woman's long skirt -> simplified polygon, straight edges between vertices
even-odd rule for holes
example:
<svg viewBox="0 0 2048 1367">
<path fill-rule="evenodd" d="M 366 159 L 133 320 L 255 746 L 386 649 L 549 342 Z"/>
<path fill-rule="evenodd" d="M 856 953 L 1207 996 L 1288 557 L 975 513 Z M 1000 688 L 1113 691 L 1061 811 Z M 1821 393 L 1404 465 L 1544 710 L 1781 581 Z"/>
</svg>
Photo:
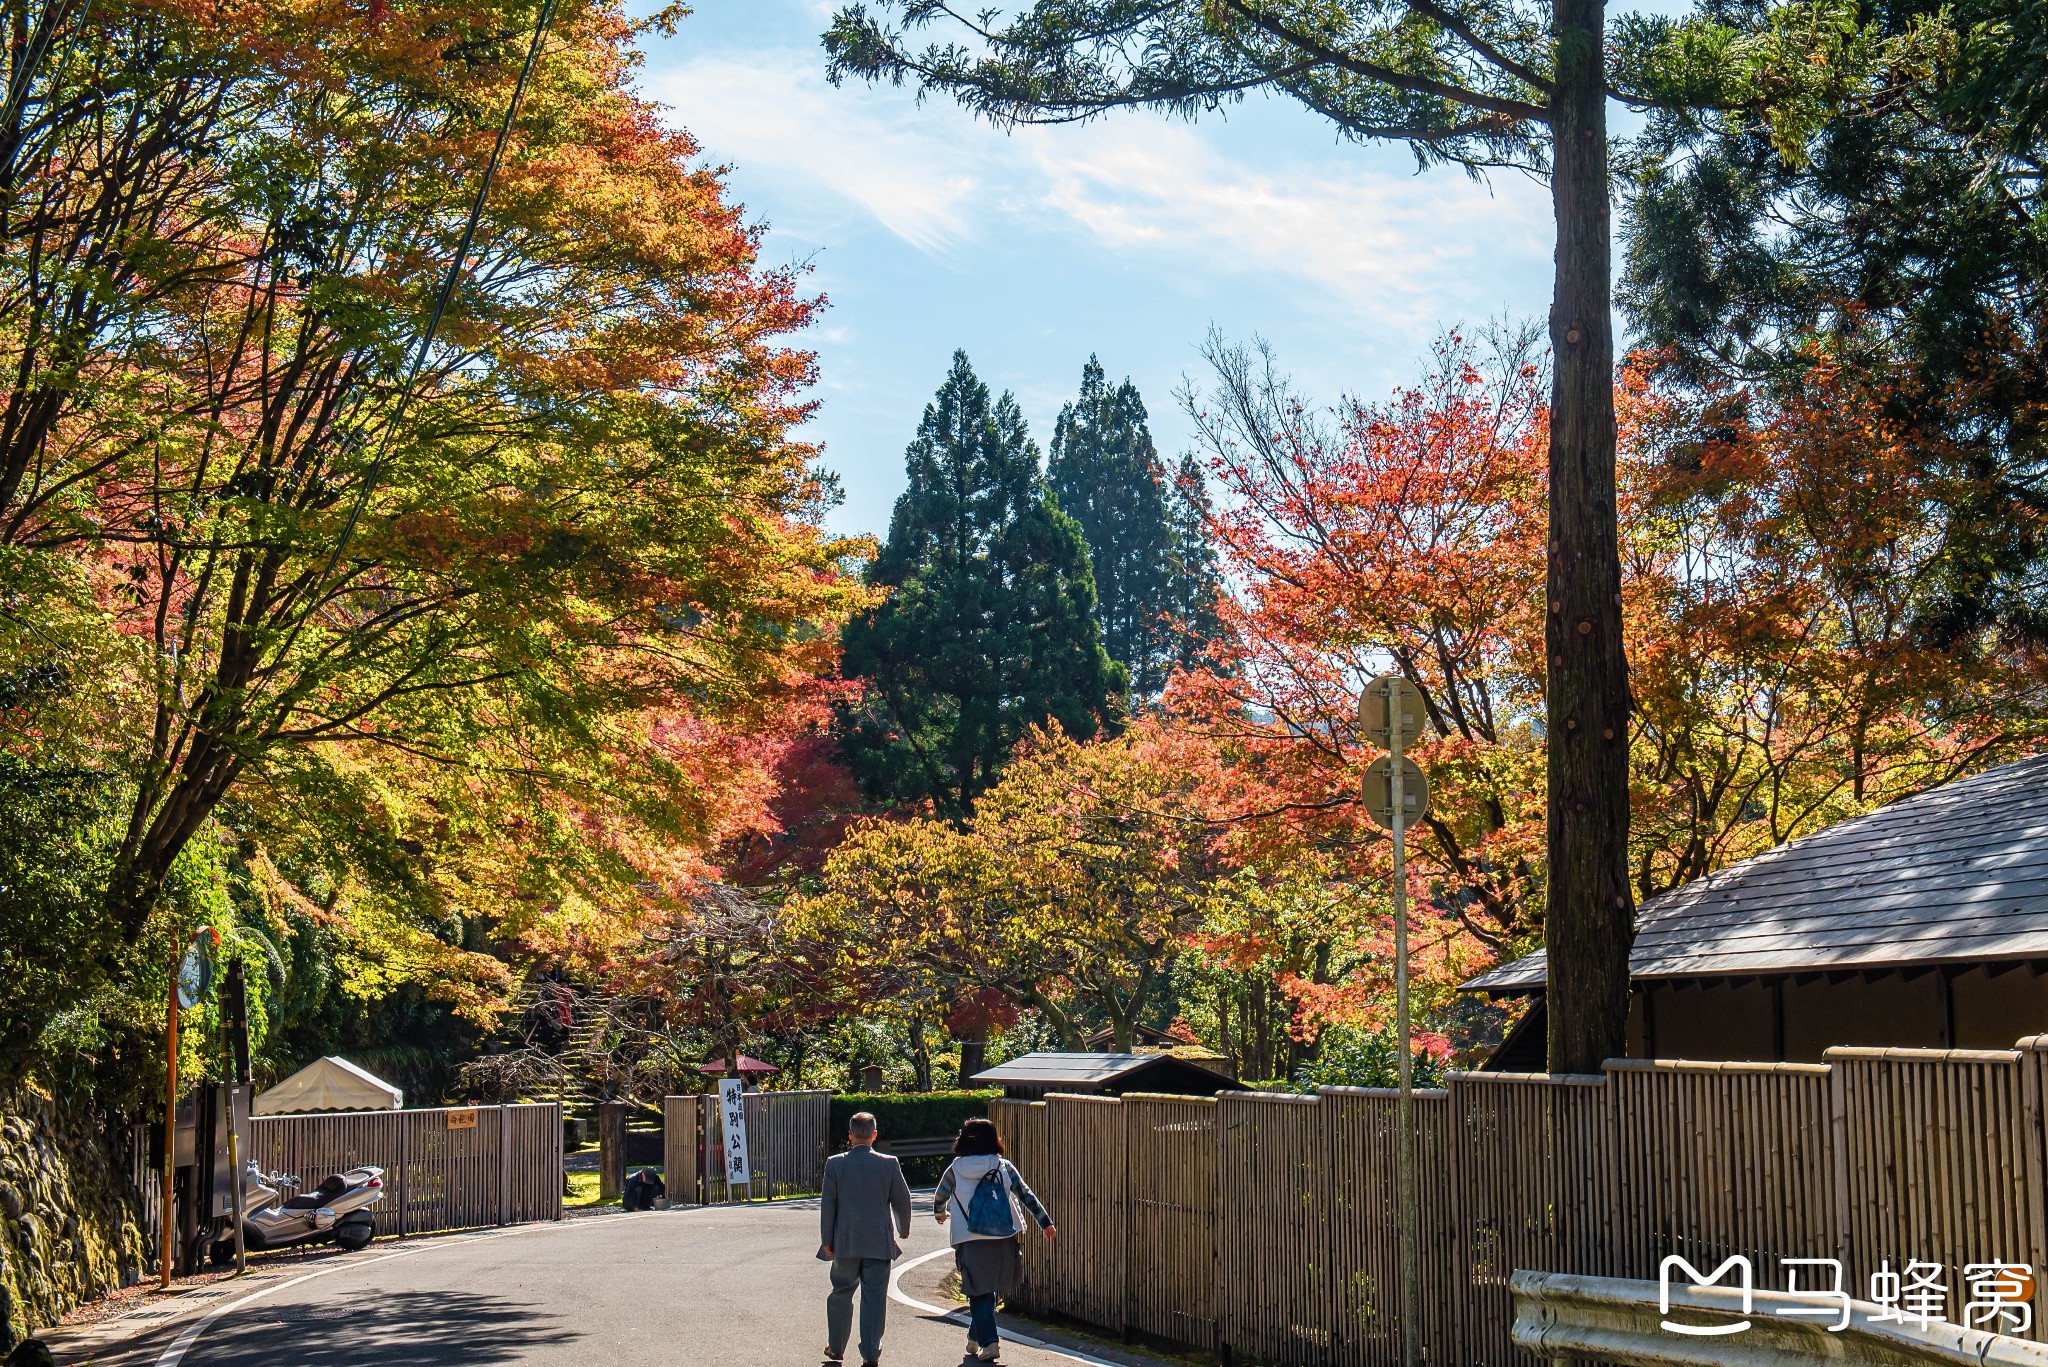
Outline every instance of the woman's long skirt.
<svg viewBox="0 0 2048 1367">
<path fill-rule="evenodd" d="M 960 1277 L 962 1294 L 971 1297 L 992 1293 L 1001 1296 L 1009 1296 L 1020 1282 L 1022 1263 L 1019 1239 L 1011 1237 L 970 1239 L 955 1247 L 956 1265 Z"/>
</svg>

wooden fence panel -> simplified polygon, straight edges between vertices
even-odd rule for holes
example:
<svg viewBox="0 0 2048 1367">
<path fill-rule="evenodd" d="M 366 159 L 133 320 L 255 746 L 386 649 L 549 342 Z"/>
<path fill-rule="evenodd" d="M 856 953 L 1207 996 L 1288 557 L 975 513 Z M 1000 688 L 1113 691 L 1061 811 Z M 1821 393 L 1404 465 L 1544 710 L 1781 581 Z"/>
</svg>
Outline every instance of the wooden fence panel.
<svg viewBox="0 0 2048 1367">
<path fill-rule="evenodd" d="M 664 1144 L 664 1186 L 671 1204 L 701 1204 L 704 1199 L 702 1162 L 704 1137 L 704 1112 L 700 1095 L 672 1096 L 663 1098 Z"/>
<path fill-rule="evenodd" d="M 1124 1097 L 1127 1230 L 1125 1325 L 1133 1330 L 1206 1350 L 1216 1347 L 1216 1101 L 1209 1099 L 1136 1095 Z"/>
<path fill-rule="evenodd" d="M 1445 1164 L 1428 1179 L 1452 1187 L 1441 1199 L 1456 1223 L 1458 1264 L 1442 1294 L 1457 1301 L 1456 1361 L 1476 1365 L 1526 1362 L 1509 1340 L 1513 1315 L 1508 1276 L 1517 1269 L 1604 1273 L 1610 1262 L 1611 1220 L 1605 1078 L 1467 1073 L 1450 1078 Z"/>
<path fill-rule="evenodd" d="M 1048 1130 L 1057 1146 L 1043 1188 L 1029 1172 L 1025 1173 L 1060 1229 L 1059 1239 L 1050 1247 L 1045 1288 L 1045 1309 L 1120 1333 L 1125 1327 L 1127 1233 L 1125 1190 L 1125 1129 L 1123 1104 L 1107 1098 L 1054 1095 L 1047 1098 Z M 1027 1246 L 1044 1240 L 1026 1240 Z"/>
<path fill-rule="evenodd" d="M 1834 1257 L 1838 1241 L 1835 1213 L 1835 1157 L 1827 1065 L 1629 1061 L 1608 1064 L 1614 1133 L 1627 1139 L 1617 1146 L 1618 1221 L 1613 1276 L 1655 1280 L 1664 1258 L 1676 1254 L 1707 1273 L 1735 1254 L 1751 1258 L 1761 1285 L 1785 1285 L 1777 1276 L 1780 1259 Z M 1801 1284 L 1815 1285 L 1811 1272 Z"/>
<path fill-rule="evenodd" d="M 1328 1160 L 1318 1098 L 1273 1094 L 1225 1093 L 1217 1100 L 1219 1332 L 1222 1343 L 1234 1353 L 1272 1364 L 1314 1364 L 1329 1361 L 1336 1334 L 1328 1264 Z"/>
<path fill-rule="evenodd" d="M 1060 1229 L 1059 1247 L 1083 1236 L 1084 1231 L 1067 1227 L 1059 1200 L 1059 1174 L 1065 1164 L 1055 1159 L 1050 1140 L 1050 1106 L 1044 1101 L 993 1100 L 989 1110 L 1008 1155 L 1028 1183 L 1041 1197 Z M 1023 1273 L 1017 1292 L 1008 1300 L 1020 1310 L 1037 1313 L 1053 1312 L 1060 1272 L 1054 1261 L 1055 1245 L 1049 1245 L 1041 1238 L 1023 1239 Z"/>
<path fill-rule="evenodd" d="M 1551 1195 L 1557 1209 L 1557 1259 L 1568 1269 L 1595 1276 L 1613 1276 L 1618 1207 L 1615 1173 L 1616 1145 L 1612 1128 L 1611 1089 L 1605 1074 L 1552 1076 L 1550 1089 Z M 1447 1171 L 1445 1180 L 1457 1180 Z"/>
<path fill-rule="evenodd" d="M 746 1093 L 744 1099 L 750 1183 L 745 1189 L 730 1192 L 725 1177 L 722 1122 L 715 1094 L 698 1098 L 702 1143 L 702 1200 L 711 1203 L 815 1193 L 822 1189 L 823 1166 L 828 1154 L 831 1093 L 821 1090 Z"/>
<path fill-rule="evenodd" d="M 1453 1073 L 1444 1091 L 1417 1093 L 1419 1330 L 1425 1361 L 1443 1367 L 1527 1367 L 1512 1341 L 1511 1273 L 1521 1269 L 1655 1280 L 1664 1257 L 1683 1256 L 1704 1274 L 1736 1254 L 1750 1259 L 1758 1288 L 1788 1290 L 1786 1258 L 1841 1258 L 1850 1295 L 1871 1300 L 1870 1274 L 1914 1259 L 1938 1265 L 1950 1321 L 1966 1321 L 1969 1264 L 2026 1264 L 2037 1274 L 2030 1337 L 2048 1336 L 2048 1035 L 2007 1051 L 1831 1050 L 1825 1065 L 1613 1061 L 1599 1077 Z M 1230 1092 L 1212 1102 L 1154 1097 L 998 1102 L 991 1108 L 1008 1145 L 1063 1227 L 1057 1252 L 1029 1245 L 1019 1305 L 1272 1365 L 1382 1367 L 1401 1358 L 1393 1093 L 1329 1088 L 1317 1098 Z M 1802 1270 L 1801 1290 L 1821 1286 L 1819 1268 Z"/>
<path fill-rule="evenodd" d="M 512 1224 L 559 1220 L 562 1215 L 566 1176 L 562 1143 L 563 1127 L 560 1105 L 542 1104 L 501 1107 L 507 1126 L 507 1183 L 501 1223 Z"/>
<path fill-rule="evenodd" d="M 380 1232 L 407 1234 L 559 1219 L 562 1210 L 563 1172 L 561 1109 L 548 1104 L 260 1117 L 251 1119 L 250 1156 L 261 1168 L 299 1174 L 309 1187 L 326 1175 L 368 1163 L 385 1169 L 385 1199 L 374 1209 Z"/>
<path fill-rule="evenodd" d="M 1859 1296 L 1868 1297 L 1871 1276 L 1887 1264 L 1895 1274 L 1911 1259 L 1941 1265 L 1949 1318 L 1961 1322 L 1969 1295 L 1964 1269 L 1968 1264 L 2025 1263 L 2035 1269 L 2037 1310 L 2029 1337 L 2042 1338 L 2039 1283 L 2048 1255 L 2041 1238 L 2042 1189 L 2038 1164 L 2029 1158 L 2040 1146 L 2039 1072 L 2034 1050 L 1829 1049 L 1826 1054 L 1837 1091 L 1848 1194 L 1846 1264 Z"/>
<path fill-rule="evenodd" d="M 1330 1361 L 1372 1367 L 1402 1362 L 1400 1243 L 1396 1218 L 1398 1183 L 1398 1104 L 1396 1092 L 1383 1089 L 1324 1088 L 1319 1095 L 1329 1172 L 1324 1184 L 1327 1272 L 1334 1337 Z M 1446 1092 L 1426 1089 L 1415 1093 L 1418 1215 L 1417 1264 L 1423 1361 L 1454 1364 L 1458 1332 L 1456 1298 L 1442 1293 L 1459 1279 L 1455 1188 L 1439 1176 L 1447 1170 L 1451 1115 Z"/>
</svg>

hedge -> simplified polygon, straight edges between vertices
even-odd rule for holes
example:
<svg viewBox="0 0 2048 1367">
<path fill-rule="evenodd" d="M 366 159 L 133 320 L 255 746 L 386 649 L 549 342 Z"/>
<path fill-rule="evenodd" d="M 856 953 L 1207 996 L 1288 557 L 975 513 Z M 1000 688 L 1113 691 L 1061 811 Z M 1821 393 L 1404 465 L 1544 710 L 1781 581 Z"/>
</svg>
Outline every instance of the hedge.
<svg viewBox="0 0 2048 1367">
<path fill-rule="evenodd" d="M 845 1134 L 852 1115 L 863 1110 L 874 1114 L 882 1137 L 903 1140 L 952 1136 L 968 1118 L 988 1116 L 988 1103 L 1001 1095 L 999 1089 L 904 1093 L 842 1094 L 832 1097 L 830 1133 L 836 1147 Z"/>
</svg>

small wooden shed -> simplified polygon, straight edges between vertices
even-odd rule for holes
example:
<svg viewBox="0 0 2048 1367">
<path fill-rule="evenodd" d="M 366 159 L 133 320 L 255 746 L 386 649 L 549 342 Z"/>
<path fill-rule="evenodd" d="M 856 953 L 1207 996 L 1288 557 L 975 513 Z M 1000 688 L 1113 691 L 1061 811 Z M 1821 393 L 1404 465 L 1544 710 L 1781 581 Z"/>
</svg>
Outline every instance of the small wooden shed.
<svg viewBox="0 0 2048 1367">
<path fill-rule="evenodd" d="M 1914 795 L 1723 869 L 1642 904 L 1631 960 L 1630 1056 L 1735 1061 L 1818 1061 L 1829 1046 L 2008 1048 L 2022 1036 L 2048 1032 L 2048 754 L 2022 760 Z M 1547 965 L 1540 951 L 1464 983 L 1469 991 L 1536 1001 L 1486 1066 L 1512 1072 L 1543 1070 Z"/>
<path fill-rule="evenodd" d="M 1117 1096 L 1131 1091 L 1207 1097 L 1239 1086 L 1237 1079 L 1172 1055 L 1086 1052 L 1037 1052 L 1019 1057 L 975 1075 L 969 1082 L 976 1087 L 1001 1086 L 1008 1099 L 1037 1099 L 1051 1093 Z"/>
</svg>

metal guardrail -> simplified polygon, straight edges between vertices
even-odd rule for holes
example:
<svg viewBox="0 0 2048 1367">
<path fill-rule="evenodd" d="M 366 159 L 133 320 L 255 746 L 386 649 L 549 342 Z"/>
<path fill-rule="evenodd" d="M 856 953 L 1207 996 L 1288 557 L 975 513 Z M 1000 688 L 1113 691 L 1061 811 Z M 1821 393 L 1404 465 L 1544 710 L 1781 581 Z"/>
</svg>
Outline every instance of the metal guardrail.
<svg viewBox="0 0 2048 1367">
<path fill-rule="evenodd" d="M 1667 1313 L 1655 1282 L 1516 1270 L 1509 1281 L 1515 1304 L 1513 1343 L 1552 1363 L 1598 1362 L 1633 1367 L 1796 1367 L 1802 1364 L 1868 1364 L 1872 1367 L 2048 1367 L 2048 1345 L 1948 1324 L 1929 1326 L 1876 1321 L 1880 1306 L 1851 1301 L 1849 1323 L 1837 1333 L 1811 1317 L 1814 1299 L 1779 1291 L 1754 1291 L 1747 1301 L 1735 1286 L 1672 1286 Z M 1662 1327 L 1665 1320 L 1721 1332 L 1688 1336 Z M 1779 1311 L 1803 1309 L 1808 1318 L 1786 1317 Z M 1749 1327 L 1736 1333 L 1730 1328 L 1746 1319 Z"/>
</svg>

